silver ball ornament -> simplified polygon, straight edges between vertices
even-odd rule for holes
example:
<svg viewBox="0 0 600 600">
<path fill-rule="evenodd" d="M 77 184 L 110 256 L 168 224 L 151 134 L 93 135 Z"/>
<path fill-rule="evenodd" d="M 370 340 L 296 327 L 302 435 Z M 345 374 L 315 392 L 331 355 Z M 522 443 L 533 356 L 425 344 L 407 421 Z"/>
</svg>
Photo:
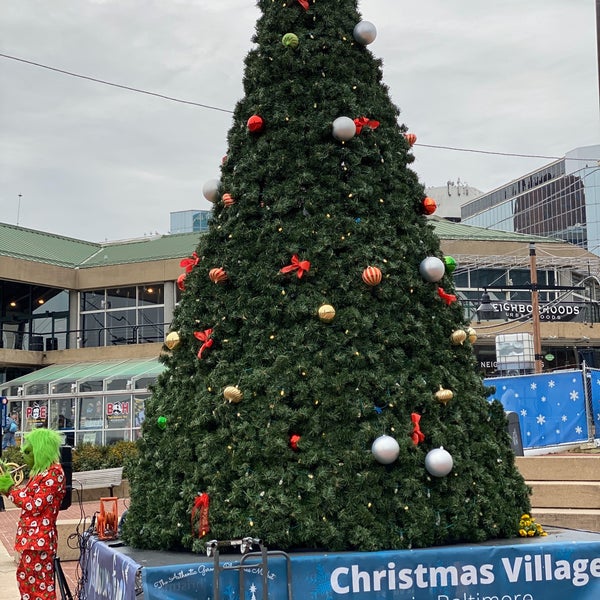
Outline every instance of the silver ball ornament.
<svg viewBox="0 0 600 600">
<path fill-rule="evenodd" d="M 377 31 L 375 25 L 368 21 L 361 21 L 355 25 L 353 32 L 353 36 L 356 41 L 362 45 L 367 45 L 371 43 L 375 40 L 377 35 Z"/>
<path fill-rule="evenodd" d="M 344 141 L 349 141 L 356 133 L 356 125 L 352 119 L 348 117 L 342 116 L 335 119 L 332 125 L 333 129 L 333 135 L 337 140 Z"/>
<path fill-rule="evenodd" d="M 373 442 L 371 450 L 374 457 L 380 464 L 390 464 L 398 458 L 400 449 L 397 441 L 392 436 L 382 435 Z"/>
<path fill-rule="evenodd" d="M 209 201 L 215 203 L 218 199 L 218 189 L 221 182 L 217 179 L 210 179 L 204 183 L 202 190 L 204 197 Z"/>
<path fill-rule="evenodd" d="M 424 259 L 420 264 L 419 270 L 421 275 L 426 281 L 435 282 L 440 281 L 443 277 L 445 273 L 445 265 L 443 261 L 436 257 L 431 256 Z"/>
<path fill-rule="evenodd" d="M 425 467 L 430 474 L 435 477 L 443 477 L 449 474 L 453 467 L 453 459 L 450 453 L 442 447 L 429 451 L 425 458 Z"/>
</svg>

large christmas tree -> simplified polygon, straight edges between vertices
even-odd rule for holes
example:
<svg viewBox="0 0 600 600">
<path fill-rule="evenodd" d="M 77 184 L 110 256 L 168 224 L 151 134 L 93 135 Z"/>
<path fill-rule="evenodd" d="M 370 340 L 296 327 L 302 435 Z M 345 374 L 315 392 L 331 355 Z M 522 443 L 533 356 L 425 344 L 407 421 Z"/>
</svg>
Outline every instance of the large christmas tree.
<svg viewBox="0 0 600 600">
<path fill-rule="evenodd" d="M 382 82 L 381 64 L 367 47 L 376 32 L 359 14 L 356 0 L 260 0 L 254 47 L 246 56 L 243 97 L 236 107 L 218 189 L 213 191 L 214 215 L 194 254 L 182 261 L 181 287 L 185 289 L 171 328 L 164 370 L 147 405 L 140 459 L 131 479 L 131 505 L 124 528 L 125 538 L 133 546 L 158 549 L 191 548 L 199 552 L 207 540 L 257 536 L 270 547 L 371 550 L 418 547 L 515 535 L 520 514 L 529 508 L 528 489 L 515 468 L 502 406 L 489 402 L 472 353 L 473 333 L 454 294 L 449 259 L 441 254 L 439 241 L 425 215 L 424 190 L 412 169 L 411 140 Z"/>
</svg>

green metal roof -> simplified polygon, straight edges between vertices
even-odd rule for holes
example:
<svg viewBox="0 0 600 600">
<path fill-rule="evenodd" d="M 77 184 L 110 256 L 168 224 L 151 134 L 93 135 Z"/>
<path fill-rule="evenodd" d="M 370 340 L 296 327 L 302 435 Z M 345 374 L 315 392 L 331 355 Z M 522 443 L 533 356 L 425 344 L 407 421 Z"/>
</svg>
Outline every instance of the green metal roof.
<svg viewBox="0 0 600 600">
<path fill-rule="evenodd" d="M 120 264 L 134 263 L 187 257 L 196 247 L 199 240 L 199 232 L 169 235 L 127 242 L 122 242 L 103 244 L 99 251 L 80 264 L 80 268 Z"/>
<path fill-rule="evenodd" d="M 558 243 L 565 243 L 565 242 L 554 238 L 489 229 L 481 227 L 459 223 L 449 221 L 440 217 L 430 217 L 432 223 L 439 238 L 449 240 L 454 239 L 465 240 L 518 242 L 525 243 L 529 242 Z"/>
<path fill-rule="evenodd" d="M 75 267 L 99 249 L 100 245 L 89 242 L 6 224 L 0 224 L 0 255 L 67 267 Z"/>
<path fill-rule="evenodd" d="M 188 233 L 117 242 L 93 243 L 16 226 L 0 223 L 0 255 L 48 264 L 74 268 L 85 268 L 121 264 L 133 264 L 143 262 L 181 258 L 189 255 L 196 248 L 199 238 L 199 232 Z"/>
<path fill-rule="evenodd" d="M 199 232 L 160 236 L 119 242 L 94 243 L 0 223 L 0 256 L 6 256 L 44 263 L 74 268 L 87 268 L 123 264 L 134 264 L 144 262 L 182 258 L 191 254 L 198 244 Z M 430 218 L 437 234 L 442 239 L 480 240 L 485 241 L 516 241 L 525 243 L 529 241 L 542 241 L 546 243 L 562 243 L 554 238 L 537 236 L 494 230 L 452 222 L 435 216 Z"/>
</svg>

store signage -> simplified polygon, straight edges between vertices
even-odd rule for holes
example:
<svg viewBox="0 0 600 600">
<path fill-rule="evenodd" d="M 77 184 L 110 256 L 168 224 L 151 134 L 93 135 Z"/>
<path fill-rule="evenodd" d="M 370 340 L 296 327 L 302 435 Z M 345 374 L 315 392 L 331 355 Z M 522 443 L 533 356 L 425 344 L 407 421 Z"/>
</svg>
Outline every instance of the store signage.
<svg viewBox="0 0 600 600">
<path fill-rule="evenodd" d="M 584 303 L 566 302 L 539 304 L 539 313 L 540 321 L 570 321 L 576 318 L 580 314 L 584 307 Z M 491 305 L 498 318 L 517 319 L 521 317 L 531 317 L 533 310 L 531 303 L 519 302 L 492 302 Z"/>
<path fill-rule="evenodd" d="M 41 405 L 35 402 L 26 408 L 25 414 L 27 419 L 35 422 L 39 424 L 45 422 L 47 417 L 47 409 L 46 405 Z"/>
</svg>

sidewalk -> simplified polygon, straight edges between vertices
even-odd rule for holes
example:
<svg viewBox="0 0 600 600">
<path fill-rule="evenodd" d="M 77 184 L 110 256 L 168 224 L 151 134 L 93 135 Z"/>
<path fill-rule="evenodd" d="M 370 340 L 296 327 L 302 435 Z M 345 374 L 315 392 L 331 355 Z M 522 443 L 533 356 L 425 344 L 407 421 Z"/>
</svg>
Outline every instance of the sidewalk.
<svg viewBox="0 0 600 600">
<path fill-rule="evenodd" d="M 3 544 L 0 544 L 0 597 L 3 600 L 20 600 L 20 595 L 18 591 L 16 580 L 16 565 L 11 554 L 6 549 Z"/>
<path fill-rule="evenodd" d="M 6 512 L 0 512 L 0 600 L 20 600 L 16 579 L 16 563 L 14 559 L 15 554 L 13 546 L 20 510 L 5 498 Z M 85 528 L 89 528 L 93 514 L 99 512 L 100 501 L 96 500 L 80 503 L 75 500 L 69 509 L 59 512 L 58 523 L 65 520 L 70 522 L 69 528 L 83 533 Z M 79 572 L 79 565 L 77 560 L 65 560 L 64 555 L 61 557 L 60 547 L 67 544 L 69 548 L 73 548 L 73 541 L 64 539 L 63 529 L 59 527 L 59 551 L 58 555 L 61 560 L 61 565 L 74 600 L 78 599 L 76 593 L 78 584 Z M 119 516 L 123 514 L 129 503 L 128 499 L 118 499 L 118 510 Z M 69 554 L 73 554 L 72 549 Z"/>
</svg>

